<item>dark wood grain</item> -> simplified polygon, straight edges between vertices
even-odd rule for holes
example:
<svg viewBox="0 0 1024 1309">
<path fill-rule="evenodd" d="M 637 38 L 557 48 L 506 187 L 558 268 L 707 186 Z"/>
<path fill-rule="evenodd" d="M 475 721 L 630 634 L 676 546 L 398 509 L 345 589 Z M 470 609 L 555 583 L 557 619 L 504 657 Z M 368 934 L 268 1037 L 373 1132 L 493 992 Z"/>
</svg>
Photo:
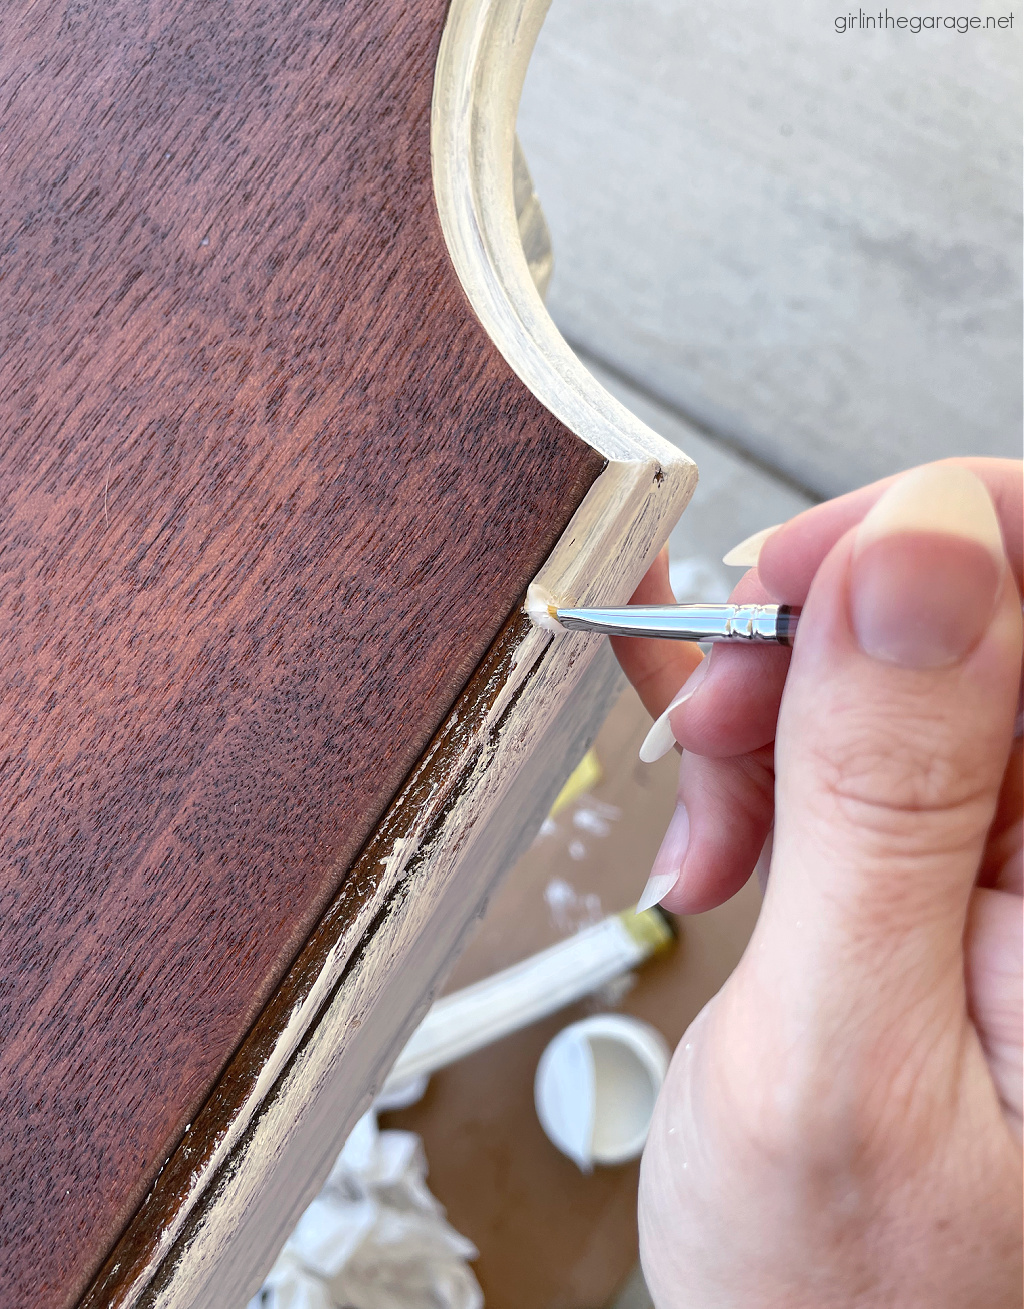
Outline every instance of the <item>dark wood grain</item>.
<svg viewBox="0 0 1024 1309">
<path fill-rule="evenodd" d="M 600 459 L 546 414 L 505 366 L 469 310 L 448 260 L 433 205 L 428 148 L 432 71 L 444 13 L 443 0 L 243 4 L 127 0 L 45 5 L 26 1 L 3 7 L 0 53 L 0 544 L 0 859 L 0 1097 L 3 1101 L 0 1304 L 62 1307 L 75 1302 L 339 886 L 352 860 L 599 470 Z"/>
</svg>

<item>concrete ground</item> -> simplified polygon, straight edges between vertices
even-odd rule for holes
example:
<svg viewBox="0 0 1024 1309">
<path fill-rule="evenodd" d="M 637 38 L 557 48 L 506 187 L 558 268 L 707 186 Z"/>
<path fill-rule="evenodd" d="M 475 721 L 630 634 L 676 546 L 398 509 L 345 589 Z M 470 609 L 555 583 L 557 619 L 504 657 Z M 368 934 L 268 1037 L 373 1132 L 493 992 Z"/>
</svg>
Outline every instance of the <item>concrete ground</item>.
<svg viewBox="0 0 1024 1309">
<path fill-rule="evenodd" d="M 710 6 L 676 0 L 554 0 L 527 75 L 517 128 L 554 241 L 555 269 L 547 300 L 553 317 L 570 342 L 629 381 L 641 393 L 822 498 L 911 465 L 953 453 L 1020 455 L 1021 409 L 1020 6 L 1008 4 L 1013 28 L 960 32 L 837 31 L 832 11 L 811 0 L 765 5 L 755 0 L 718 0 Z M 969 0 L 958 13 L 996 12 Z"/>
</svg>

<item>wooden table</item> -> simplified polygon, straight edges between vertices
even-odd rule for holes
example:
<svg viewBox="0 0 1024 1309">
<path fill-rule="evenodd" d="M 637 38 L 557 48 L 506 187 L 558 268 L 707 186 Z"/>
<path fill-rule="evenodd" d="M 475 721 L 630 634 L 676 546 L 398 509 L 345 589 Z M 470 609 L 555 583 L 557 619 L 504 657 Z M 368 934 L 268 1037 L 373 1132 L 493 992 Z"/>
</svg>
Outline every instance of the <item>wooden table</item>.
<svg viewBox="0 0 1024 1309">
<path fill-rule="evenodd" d="M 613 679 L 600 641 L 553 638 L 532 627 L 518 607 L 533 577 L 563 598 L 625 600 L 687 499 L 695 470 L 589 381 L 546 319 L 518 243 L 512 186 L 513 112 L 542 7 L 534 3 L 272 0 L 262 7 L 182 0 L 40 5 L 19 0 L 0 15 L 2 399 L 0 604 L 1 772 L 0 1089 L 4 1110 L 0 1301 L 38 1306 L 220 1305 L 254 1287 L 443 974 L 487 889 L 526 840 L 589 734 Z"/>
</svg>

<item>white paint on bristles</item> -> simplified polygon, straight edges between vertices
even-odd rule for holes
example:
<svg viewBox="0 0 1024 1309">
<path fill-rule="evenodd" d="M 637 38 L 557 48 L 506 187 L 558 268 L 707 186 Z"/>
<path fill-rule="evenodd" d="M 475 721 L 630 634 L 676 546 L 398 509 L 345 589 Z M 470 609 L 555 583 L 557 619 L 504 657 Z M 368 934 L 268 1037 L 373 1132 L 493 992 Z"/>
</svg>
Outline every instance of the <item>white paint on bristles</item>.
<svg viewBox="0 0 1024 1309">
<path fill-rule="evenodd" d="M 564 630 L 555 615 L 556 604 L 554 598 L 546 589 L 535 582 L 528 587 L 526 601 L 524 608 L 526 613 L 534 624 L 548 631 L 557 632 Z"/>
</svg>

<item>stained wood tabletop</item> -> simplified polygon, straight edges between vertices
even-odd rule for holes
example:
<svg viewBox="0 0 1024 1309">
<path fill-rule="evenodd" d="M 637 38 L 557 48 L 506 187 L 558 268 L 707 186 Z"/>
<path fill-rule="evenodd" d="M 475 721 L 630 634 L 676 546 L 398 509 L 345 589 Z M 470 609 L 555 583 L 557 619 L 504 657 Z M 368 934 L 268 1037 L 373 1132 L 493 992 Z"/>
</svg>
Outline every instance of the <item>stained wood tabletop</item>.
<svg viewBox="0 0 1024 1309">
<path fill-rule="evenodd" d="M 276 0 L 258 5 L 165 0 L 45 5 L 18 0 L 0 18 L 0 714 L 0 1104 L 1 1304 L 57 1308 L 75 1303 L 346 875 L 346 870 L 599 471 L 602 461 L 543 410 L 497 354 L 470 310 L 449 262 L 433 204 L 429 151 L 430 99 L 444 0 Z"/>
</svg>

